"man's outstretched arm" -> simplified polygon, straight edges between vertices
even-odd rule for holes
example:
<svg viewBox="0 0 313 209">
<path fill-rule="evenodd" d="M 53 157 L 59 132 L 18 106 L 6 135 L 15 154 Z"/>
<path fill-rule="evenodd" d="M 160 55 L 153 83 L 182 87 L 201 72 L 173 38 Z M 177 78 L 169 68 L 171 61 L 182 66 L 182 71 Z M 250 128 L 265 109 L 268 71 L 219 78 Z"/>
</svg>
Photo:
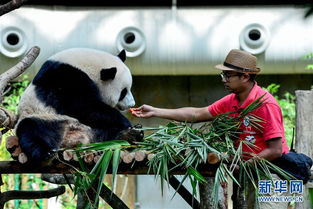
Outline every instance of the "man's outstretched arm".
<svg viewBox="0 0 313 209">
<path fill-rule="evenodd" d="M 142 105 L 141 107 L 137 108 L 132 108 L 131 110 L 132 114 L 136 117 L 143 118 L 157 117 L 172 120 L 183 122 L 201 122 L 208 121 L 213 119 L 213 117 L 209 112 L 207 107 L 198 108 L 194 107 L 186 107 L 174 109 L 160 108 L 155 107 L 148 105 Z"/>
</svg>

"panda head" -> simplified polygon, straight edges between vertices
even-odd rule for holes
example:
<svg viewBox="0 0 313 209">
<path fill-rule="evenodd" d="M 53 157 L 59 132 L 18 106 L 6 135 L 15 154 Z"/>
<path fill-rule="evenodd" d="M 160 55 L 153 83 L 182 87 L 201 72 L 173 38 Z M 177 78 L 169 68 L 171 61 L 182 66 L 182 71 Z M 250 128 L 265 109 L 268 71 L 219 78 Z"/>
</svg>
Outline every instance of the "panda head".
<svg viewBox="0 0 313 209">
<path fill-rule="evenodd" d="M 122 111 L 127 109 L 135 105 L 135 101 L 131 92 L 132 81 L 132 77 L 129 69 L 124 63 L 126 56 L 124 50 L 119 53 L 119 55 L 115 56 L 105 52 L 97 50 L 92 49 L 80 48 L 72 48 L 58 53 L 50 58 L 52 60 L 56 60 L 60 62 L 66 63 L 84 72 L 94 81 L 98 88 L 100 92 L 103 102 L 112 107 Z"/>
</svg>

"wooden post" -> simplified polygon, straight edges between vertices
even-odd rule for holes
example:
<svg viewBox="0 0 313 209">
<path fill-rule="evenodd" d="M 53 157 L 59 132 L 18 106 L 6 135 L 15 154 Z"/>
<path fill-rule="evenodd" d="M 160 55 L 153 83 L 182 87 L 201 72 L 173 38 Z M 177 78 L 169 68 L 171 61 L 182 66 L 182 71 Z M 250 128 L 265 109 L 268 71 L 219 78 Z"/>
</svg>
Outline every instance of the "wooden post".
<svg viewBox="0 0 313 209">
<path fill-rule="evenodd" d="M 312 125 L 313 121 L 313 91 L 298 90 L 296 93 L 296 139 L 295 148 L 297 152 L 306 154 L 313 159 L 313 129 Z M 303 196 L 304 202 L 296 204 L 296 209 L 306 209 L 310 208 L 309 188 L 312 188 L 312 183 L 309 182 L 305 187 Z"/>
<path fill-rule="evenodd" d="M 207 183 L 199 184 L 200 202 L 200 208 L 203 209 L 214 209 L 213 204 L 211 199 L 213 194 L 214 177 L 206 177 Z M 226 189 L 221 186 L 219 186 L 218 196 L 219 194 L 218 203 L 218 207 L 216 208 L 222 209 L 226 209 L 227 207 L 227 193 L 227 189 Z"/>
</svg>

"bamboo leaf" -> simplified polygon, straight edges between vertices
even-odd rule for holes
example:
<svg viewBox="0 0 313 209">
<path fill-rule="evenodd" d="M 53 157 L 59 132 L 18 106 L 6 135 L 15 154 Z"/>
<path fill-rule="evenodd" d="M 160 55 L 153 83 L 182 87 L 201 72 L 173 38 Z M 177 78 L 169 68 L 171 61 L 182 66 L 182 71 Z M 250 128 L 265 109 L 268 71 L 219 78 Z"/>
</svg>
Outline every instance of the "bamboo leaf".
<svg viewBox="0 0 313 209">
<path fill-rule="evenodd" d="M 97 202 L 99 198 L 101 189 L 102 189 L 104 178 L 105 176 L 110 163 L 112 156 L 113 153 L 112 150 L 108 150 L 104 153 L 103 158 L 101 163 L 100 172 L 96 175 L 99 176 L 99 180 L 97 188 L 96 197 L 95 203 L 96 202 Z"/>
<path fill-rule="evenodd" d="M 121 151 L 120 149 L 116 149 L 113 154 L 112 165 L 112 185 L 116 184 L 115 183 L 117 173 L 120 159 L 120 155 Z"/>
<path fill-rule="evenodd" d="M 187 173 L 190 175 L 194 176 L 194 177 L 198 182 L 203 183 L 207 183 L 206 179 L 194 168 L 192 167 L 188 167 L 187 169 Z"/>
</svg>

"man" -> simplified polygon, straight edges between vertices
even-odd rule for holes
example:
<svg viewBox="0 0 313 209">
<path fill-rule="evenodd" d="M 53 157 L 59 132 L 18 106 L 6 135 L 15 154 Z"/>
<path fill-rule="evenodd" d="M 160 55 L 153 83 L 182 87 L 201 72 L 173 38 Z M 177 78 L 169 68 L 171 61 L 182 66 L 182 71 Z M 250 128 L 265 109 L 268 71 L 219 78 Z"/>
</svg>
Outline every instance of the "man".
<svg viewBox="0 0 313 209">
<path fill-rule="evenodd" d="M 259 97 L 265 94 L 263 105 L 250 113 L 263 119 L 262 128 L 258 129 L 250 124 L 249 117 L 245 117 L 241 127 L 243 131 L 238 139 L 248 141 L 257 146 L 248 146 L 243 144 L 242 152 L 255 153 L 249 156 L 249 161 L 253 160 L 252 156 L 257 156 L 257 158 L 263 158 L 272 161 L 280 156 L 284 153 L 288 153 L 288 148 L 284 134 L 283 120 L 281 110 L 278 104 L 272 95 L 258 86 L 255 80 L 256 74 L 260 72 L 260 68 L 256 67 L 257 58 L 249 53 L 240 50 L 234 49 L 229 52 L 224 63 L 216 66 L 217 69 L 222 70 L 221 77 L 225 87 L 231 94 L 228 95 L 212 104 L 207 107 L 195 108 L 197 107 L 187 107 L 175 109 L 169 109 L 159 108 L 148 105 L 143 105 L 132 112 L 134 116 L 143 118 L 156 117 L 185 122 L 199 122 L 208 121 L 220 114 L 245 108 Z M 266 208 L 270 208 L 268 205 Z"/>
</svg>

